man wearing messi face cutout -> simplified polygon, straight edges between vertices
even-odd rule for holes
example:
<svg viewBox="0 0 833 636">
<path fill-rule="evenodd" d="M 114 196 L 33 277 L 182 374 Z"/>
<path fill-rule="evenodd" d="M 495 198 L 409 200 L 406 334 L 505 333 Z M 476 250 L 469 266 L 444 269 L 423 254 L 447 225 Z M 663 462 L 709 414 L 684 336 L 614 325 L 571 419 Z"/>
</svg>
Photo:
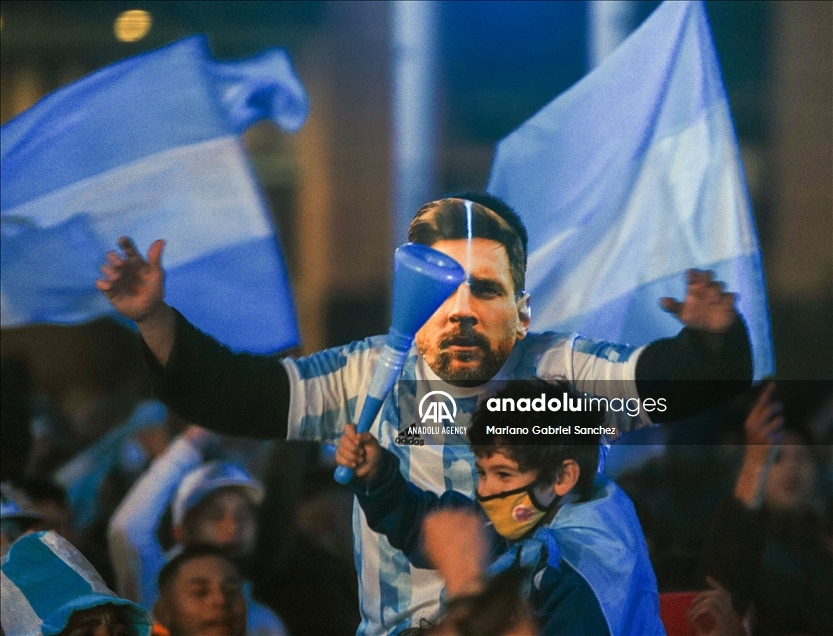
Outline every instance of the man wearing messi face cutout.
<svg viewBox="0 0 833 636">
<path fill-rule="evenodd" d="M 563 377 L 580 392 L 623 398 L 666 397 L 665 421 L 682 417 L 732 396 L 748 387 L 752 375 L 751 353 L 745 328 L 734 309 L 734 300 L 708 272 L 690 271 L 684 301 L 663 300 L 663 305 L 686 325 L 678 336 L 638 347 L 593 341 L 576 334 L 529 333 L 530 299 L 524 291 L 527 233 L 517 214 L 503 202 L 488 195 L 468 193 L 425 204 L 417 213 L 409 230 L 409 240 L 428 245 L 458 260 L 466 268 L 467 279 L 420 329 L 394 389 L 370 431 L 381 445 L 400 457 L 402 476 L 421 487 L 441 491 L 451 488 L 471 497 L 476 477 L 474 459 L 464 439 L 424 446 L 399 445 L 395 438 L 415 421 L 398 410 L 402 393 L 426 382 L 454 396 L 459 410 L 457 424 L 465 426 L 489 380 L 531 377 Z M 120 313 L 137 322 L 157 395 L 188 420 L 226 434 L 338 442 L 346 424 L 357 419 L 385 338 L 371 338 L 297 359 L 235 354 L 197 330 L 163 300 L 162 240 L 152 243 L 146 261 L 127 238 L 121 240 L 122 253 L 110 252 L 97 285 Z M 362 619 L 359 634 L 395 633 L 437 612 L 443 581 L 432 572 L 415 570 L 404 556 L 368 527 L 358 506 L 353 519 Z M 651 423 L 647 415 L 616 421 L 620 433 Z M 696 379 L 731 380 L 717 384 L 673 382 Z"/>
<path fill-rule="evenodd" d="M 446 508 L 472 508 L 478 505 L 486 516 L 494 539 L 489 575 L 517 568 L 527 569 L 529 600 L 541 634 L 627 635 L 642 636 L 665 633 L 660 621 L 657 586 L 642 531 L 631 501 L 611 480 L 598 473 L 599 435 L 496 435 L 493 431 L 569 426 L 571 430 L 598 426 L 604 418 L 600 412 L 541 411 L 525 413 L 490 411 L 483 401 L 475 413 L 469 435 L 478 475 L 476 502 L 451 489 L 438 495 L 407 483 L 401 475 L 398 457 L 380 447 L 370 433 L 357 434 L 352 424 L 346 428 L 335 455 L 339 464 L 356 471 L 352 486 L 370 527 L 383 535 L 418 568 L 434 567 L 422 535 L 423 521 L 433 511 Z M 495 395 L 512 400 L 576 396 L 565 382 L 549 384 L 540 380 L 511 381 Z"/>
</svg>

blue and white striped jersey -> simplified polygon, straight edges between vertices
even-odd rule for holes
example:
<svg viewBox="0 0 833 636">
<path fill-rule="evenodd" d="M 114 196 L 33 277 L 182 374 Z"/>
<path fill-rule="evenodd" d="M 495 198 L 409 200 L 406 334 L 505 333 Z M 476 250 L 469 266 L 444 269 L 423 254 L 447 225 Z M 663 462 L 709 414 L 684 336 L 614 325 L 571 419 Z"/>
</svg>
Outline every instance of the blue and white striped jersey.
<svg viewBox="0 0 833 636">
<path fill-rule="evenodd" d="M 452 489 L 473 498 L 476 481 L 473 456 L 464 437 L 456 440 L 448 436 L 440 438 L 444 443 L 417 445 L 396 443 L 398 434 L 416 422 L 406 405 L 414 405 L 421 386 L 430 384 L 432 390 L 441 389 L 453 396 L 458 409 L 455 426 L 467 427 L 484 387 L 462 389 L 443 383 L 412 348 L 394 390 L 386 400 L 370 431 L 383 446 L 398 456 L 404 477 L 419 487 L 439 493 Z M 287 438 L 336 443 L 346 423 L 357 421 L 385 337 L 374 337 L 296 360 L 288 358 L 283 361 L 292 385 Z M 369 529 L 359 505 L 355 504 L 353 514 L 355 560 L 359 578 L 361 621 L 358 634 L 371 636 L 396 633 L 438 613 L 443 583 L 433 570 L 414 568 L 402 553 L 392 548 L 386 538 Z M 511 355 L 494 380 L 507 380 L 533 377 L 568 379 L 578 391 L 609 397 L 638 398 L 633 374 L 642 349 L 591 340 L 576 334 L 531 334 L 517 342 Z M 620 433 L 651 422 L 644 414 L 641 419 L 626 417 L 616 421 Z M 399 394 L 413 391 L 413 396 Z"/>
</svg>

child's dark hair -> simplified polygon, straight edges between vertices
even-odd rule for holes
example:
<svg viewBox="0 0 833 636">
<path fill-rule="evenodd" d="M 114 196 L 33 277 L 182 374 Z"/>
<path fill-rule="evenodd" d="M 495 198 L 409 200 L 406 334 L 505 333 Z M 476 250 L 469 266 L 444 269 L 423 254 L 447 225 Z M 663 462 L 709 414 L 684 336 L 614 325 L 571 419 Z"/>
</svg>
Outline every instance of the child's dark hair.
<svg viewBox="0 0 833 636">
<path fill-rule="evenodd" d="M 221 548 L 217 546 L 208 544 L 194 544 L 186 547 L 162 567 L 157 577 L 157 588 L 161 594 L 173 583 L 181 567 L 186 563 L 194 559 L 210 556 L 215 556 L 225 560 L 232 565 L 239 571 L 238 567 L 234 560 Z"/>
<path fill-rule="evenodd" d="M 524 411 L 489 410 L 489 400 L 483 400 L 475 411 L 468 434 L 474 454 L 479 457 L 489 457 L 498 452 L 515 461 L 522 472 L 535 470 L 540 481 L 555 482 L 560 478 L 564 460 L 574 460 L 581 470 L 576 489 L 583 498 L 588 495 L 598 468 L 600 435 L 576 434 L 577 427 L 599 427 L 604 421 L 604 412 L 587 410 L 577 411 L 566 410 L 566 406 L 558 411 L 529 409 Z M 511 399 L 515 405 L 520 400 L 540 400 L 543 393 L 545 404 L 554 399 L 564 403 L 564 396 L 574 401 L 584 398 L 563 381 L 548 382 L 538 378 L 507 381 L 493 396 L 503 405 L 505 399 Z M 549 428 L 570 426 L 572 434 L 536 434 L 531 431 L 536 427 Z M 519 428 L 528 432 L 516 432 Z"/>
</svg>

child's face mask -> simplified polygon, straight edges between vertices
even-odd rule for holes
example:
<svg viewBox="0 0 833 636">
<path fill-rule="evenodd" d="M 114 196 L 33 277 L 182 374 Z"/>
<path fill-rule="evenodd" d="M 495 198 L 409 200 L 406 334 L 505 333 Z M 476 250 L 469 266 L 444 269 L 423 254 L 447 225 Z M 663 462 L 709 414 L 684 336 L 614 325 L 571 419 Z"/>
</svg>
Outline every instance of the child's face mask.
<svg viewBox="0 0 833 636">
<path fill-rule="evenodd" d="M 542 505 L 537 499 L 534 493 L 534 488 L 540 482 L 534 482 L 525 486 L 493 495 L 483 497 L 476 495 L 477 500 L 491 521 L 496 531 L 502 536 L 510 540 L 517 540 L 539 524 L 547 513 L 558 503 L 559 497 L 547 506 Z"/>
</svg>

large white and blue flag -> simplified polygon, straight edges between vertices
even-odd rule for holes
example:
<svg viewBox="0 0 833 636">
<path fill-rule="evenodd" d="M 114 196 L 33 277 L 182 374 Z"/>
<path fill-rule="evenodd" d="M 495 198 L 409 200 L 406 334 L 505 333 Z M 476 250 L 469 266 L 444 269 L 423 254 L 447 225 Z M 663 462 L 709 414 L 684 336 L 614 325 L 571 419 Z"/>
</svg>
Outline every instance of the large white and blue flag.
<svg viewBox="0 0 833 636">
<path fill-rule="evenodd" d="M 157 238 L 165 238 L 166 299 L 194 323 L 233 348 L 267 353 L 296 345 L 299 338 L 289 281 L 272 224 L 239 135 L 256 120 L 271 119 L 288 132 L 298 130 L 308 114 L 307 96 L 284 49 L 273 49 L 239 63 L 213 61 L 204 38 L 196 35 L 163 48 L 113 64 L 52 93 L 1 128 L 0 207 L 2 236 L 0 292 L 3 328 L 43 322 L 65 324 L 82 322 L 113 311 L 94 284 L 105 254 L 123 234 L 132 237 L 143 251 Z"/>
<path fill-rule="evenodd" d="M 677 333 L 680 324 L 658 306 L 659 297 L 683 297 L 687 268 L 711 269 L 738 297 L 738 306 L 751 334 L 756 379 L 775 371 L 762 261 L 729 105 L 703 3 L 666 1 L 604 62 L 498 144 L 487 189 L 516 208 L 525 220 L 530 236 L 527 287 L 533 301 L 533 327 L 537 330 L 578 331 L 590 337 L 639 345 Z"/>
</svg>

